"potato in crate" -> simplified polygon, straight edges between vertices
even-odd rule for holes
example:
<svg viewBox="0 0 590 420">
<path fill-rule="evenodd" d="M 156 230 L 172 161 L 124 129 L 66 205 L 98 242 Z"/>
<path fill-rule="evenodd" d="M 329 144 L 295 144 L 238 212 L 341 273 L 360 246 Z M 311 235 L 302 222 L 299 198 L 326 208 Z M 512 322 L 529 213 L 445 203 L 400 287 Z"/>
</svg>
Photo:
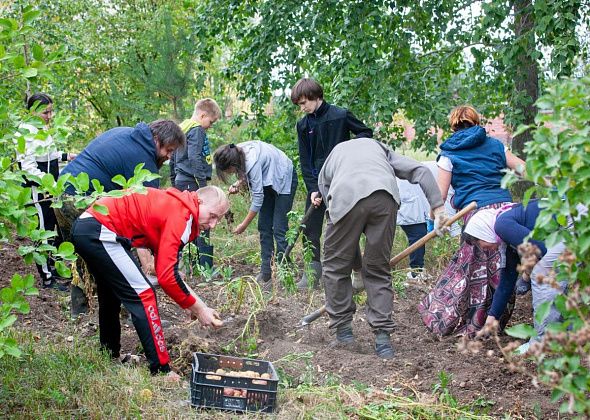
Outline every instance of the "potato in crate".
<svg viewBox="0 0 590 420">
<path fill-rule="evenodd" d="M 249 411 L 272 412 L 276 409 L 276 401 L 278 382 L 278 376 L 271 362 L 260 360 L 195 352 L 193 356 L 191 387 L 191 405 L 197 407 L 207 407 L 235 411 Z"/>
</svg>

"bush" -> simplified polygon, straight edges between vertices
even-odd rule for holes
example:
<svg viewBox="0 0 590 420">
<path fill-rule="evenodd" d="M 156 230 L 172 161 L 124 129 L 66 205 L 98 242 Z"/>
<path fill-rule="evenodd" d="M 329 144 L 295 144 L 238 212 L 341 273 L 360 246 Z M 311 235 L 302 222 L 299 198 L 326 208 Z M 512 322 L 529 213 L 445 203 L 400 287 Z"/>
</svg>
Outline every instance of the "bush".
<svg viewBox="0 0 590 420">
<path fill-rule="evenodd" d="M 535 120 L 533 140 L 527 144 L 527 177 L 537 185 L 527 191 L 524 198 L 525 203 L 534 193 L 544 199 L 541 205 L 543 209 L 537 220 L 533 234 L 536 239 L 544 240 L 549 247 L 563 241 L 568 249 L 556 264 L 556 274 L 551 278 L 543 281 L 568 282 L 568 294 L 556 296 L 554 304 L 563 316 L 563 322 L 549 326 L 543 343 L 530 347 L 538 363 L 538 378 L 552 387 L 553 391 L 552 397 L 553 401 L 563 400 L 560 408 L 562 412 L 590 415 L 590 401 L 587 397 L 590 387 L 590 356 L 590 313 L 588 305 L 590 299 L 590 220 L 587 214 L 581 214 L 579 205 L 590 206 L 590 107 L 590 76 L 577 79 L 565 79 L 551 85 L 537 103 L 540 111 Z M 527 338 L 535 334 L 533 327 L 519 326 L 512 331 L 520 338 Z M 540 322 L 547 315 L 549 304 L 537 311 L 537 317 Z M 574 229 L 565 229 L 573 221 Z M 524 126 L 519 131 L 529 128 Z"/>
</svg>

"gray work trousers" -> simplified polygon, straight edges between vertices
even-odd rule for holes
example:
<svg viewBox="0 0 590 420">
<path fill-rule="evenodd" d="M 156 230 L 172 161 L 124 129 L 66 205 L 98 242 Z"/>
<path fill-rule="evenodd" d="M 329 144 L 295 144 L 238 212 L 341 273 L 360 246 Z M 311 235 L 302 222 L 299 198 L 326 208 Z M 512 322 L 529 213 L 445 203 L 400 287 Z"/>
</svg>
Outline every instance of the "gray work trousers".
<svg viewBox="0 0 590 420">
<path fill-rule="evenodd" d="M 541 274 L 545 276 L 549 275 L 554 263 L 566 248 L 564 243 L 562 242 L 547 250 L 547 252 L 539 262 L 534 267 L 531 274 L 532 297 L 533 309 L 533 314 L 536 315 L 537 310 L 542 303 L 549 301 L 553 302 L 556 296 L 565 292 L 567 286 L 567 282 L 560 282 L 560 289 L 555 289 L 550 285 L 537 282 L 537 276 Z M 530 342 L 541 341 L 547 326 L 549 323 L 560 322 L 562 319 L 561 314 L 557 309 L 553 303 L 549 313 L 542 323 L 538 323 L 534 316 L 534 326 L 537 332 L 537 337 L 533 337 Z"/>
<path fill-rule="evenodd" d="M 361 271 L 367 295 L 367 305 L 366 316 L 371 329 L 391 332 L 395 326 L 392 318 L 393 304 L 393 292 L 389 262 L 393 243 L 398 205 L 388 192 L 380 190 L 359 201 L 350 212 L 335 224 L 331 222 L 328 209 L 324 246 L 323 267 L 323 276 L 326 299 L 326 310 L 330 318 L 330 328 L 334 328 L 352 321 L 356 306 L 352 298 L 351 272 L 353 268 L 361 266 L 361 255 L 359 245 L 361 234 L 365 234 L 366 240 Z"/>
</svg>

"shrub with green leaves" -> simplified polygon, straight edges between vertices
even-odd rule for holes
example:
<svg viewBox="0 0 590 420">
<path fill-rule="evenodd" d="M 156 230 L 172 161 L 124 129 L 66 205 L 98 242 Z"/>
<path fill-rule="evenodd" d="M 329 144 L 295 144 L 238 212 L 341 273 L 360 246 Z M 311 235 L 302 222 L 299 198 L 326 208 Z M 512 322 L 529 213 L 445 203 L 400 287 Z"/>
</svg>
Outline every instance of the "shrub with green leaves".
<svg viewBox="0 0 590 420">
<path fill-rule="evenodd" d="M 45 127 L 40 118 L 24 110 L 22 99 L 25 93 L 45 90 L 47 80 L 52 77 L 51 66 L 60 61 L 65 64 L 70 61 L 61 46 L 52 52 L 45 51 L 41 45 L 33 41 L 39 38 L 32 23 L 39 17 L 40 12 L 31 6 L 23 7 L 18 17 L 4 17 L 0 19 L 0 122 L 0 243 L 17 243 L 19 253 L 26 263 L 44 263 L 50 254 L 56 261 L 55 267 L 61 276 L 70 276 L 70 271 L 64 261 L 75 261 L 74 246 L 68 242 L 62 242 L 58 248 L 48 243 L 48 239 L 56 236 L 56 232 L 39 229 L 37 211 L 33 205 L 31 188 L 25 186 L 25 180 L 35 181 L 39 193 L 53 197 L 52 207 L 61 207 L 60 197 L 64 191 L 67 183 L 71 183 L 79 196 L 71 197 L 77 208 L 85 208 L 101 196 L 121 196 L 133 191 L 145 191 L 141 184 L 160 176 L 143 169 L 143 163 L 136 166 L 132 179 L 126 180 L 119 174 L 112 180 L 127 191 L 104 192 L 104 188 L 95 180 L 90 180 L 87 174 L 82 173 L 75 177 L 68 175 L 55 180 L 52 175 L 46 174 L 42 177 L 33 176 L 21 170 L 16 155 L 24 153 L 28 137 L 33 137 L 37 140 L 46 140 L 50 135 L 58 146 L 65 144 L 70 132 L 67 115 L 56 115 L 50 127 Z M 13 312 L 28 313 L 29 307 L 24 297 L 35 293 L 33 276 L 22 277 L 15 273 L 10 286 L 0 290 L 0 359 L 5 355 L 19 356 L 20 352 L 15 342 L 8 337 L 7 332 L 17 319 Z M 39 131 L 34 134 L 23 128 L 25 124 L 34 125 Z M 95 209 L 102 213 L 106 213 L 106 207 L 97 205 Z M 91 184 L 95 192 L 86 195 Z M 44 153 L 42 146 L 35 153 Z"/>
<path fill-rule="evenodd" d="M 535 239 L 544 240 L 548 248 L 563 241 L 567 249 L 556 264 L 554 278 L 541 279 L 546 282 L 568 282 L 567 294 L 557 296 L 554 303 L 563 317 L 563 322 L 549 325 L 543 343 L 531 345 L 531 351 L 538 363 L 538 378 L 553 388 L 552 400 L 562 402 L 560 408 L 562 412 L 590 415 L 590 401 L 587 397 L 590 389 L 590 289 L 590 218 L 580 210 L 579 204 L 590 207 L 590 76 L 577 79 L 565 79 L 551 85 L 537 103 L 540 111 L 535 120 L 536 124 L 533 128 L 533 141 L 527 144 L 527 177 L 536 184 L 527 191 L 524 198 L 525 203 L 534 194 L 543 199 L 540 205 L 543 209 L 538 218 L 533 234 Z M 521 325 L 512 328 L 508 333 L 519 338 L 528 338 L 535 335 L 535 330 L 530 326 Z M 538 308 L 536 316 L 539 323 L 548 315 L 549 303 Z M 566 228 L 573 221 L 573 229 Z M 523 126 L 520 131 L 531 128 Z"/>
</svg>

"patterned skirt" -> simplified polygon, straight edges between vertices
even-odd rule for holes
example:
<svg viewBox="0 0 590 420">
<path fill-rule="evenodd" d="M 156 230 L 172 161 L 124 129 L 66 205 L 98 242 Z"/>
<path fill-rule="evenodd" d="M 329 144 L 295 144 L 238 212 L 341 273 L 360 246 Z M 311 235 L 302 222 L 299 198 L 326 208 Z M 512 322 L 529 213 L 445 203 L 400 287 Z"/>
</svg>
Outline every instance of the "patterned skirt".
<svg viewBox="0 0 590 420">
<path fill-rule="evenodd" d="M 433 333 L 441 336 L 453 334 L 463 334 L 472 337 L 484 326 L 489 308 L 492 302 L 493 295 L 499 284 L 501 271 L 500 265 L 501 255 L 500 250 L 490 251 L 481 249 L 463 242 L 460 248 L 437 280 L 435 287 L 429 293 L 418 305 L 418 310 L 426 327 Z M 506 310 L 499 321 L 501 329 L 505 327 L 513 312 L 515 299 L 514 293 L 509 301 Z M 482 208 L 498 208 L 507 203 L 496 203 Z M 475 211 L 467 214 L 464 219 L 465 225 Z"/>
</svg>

